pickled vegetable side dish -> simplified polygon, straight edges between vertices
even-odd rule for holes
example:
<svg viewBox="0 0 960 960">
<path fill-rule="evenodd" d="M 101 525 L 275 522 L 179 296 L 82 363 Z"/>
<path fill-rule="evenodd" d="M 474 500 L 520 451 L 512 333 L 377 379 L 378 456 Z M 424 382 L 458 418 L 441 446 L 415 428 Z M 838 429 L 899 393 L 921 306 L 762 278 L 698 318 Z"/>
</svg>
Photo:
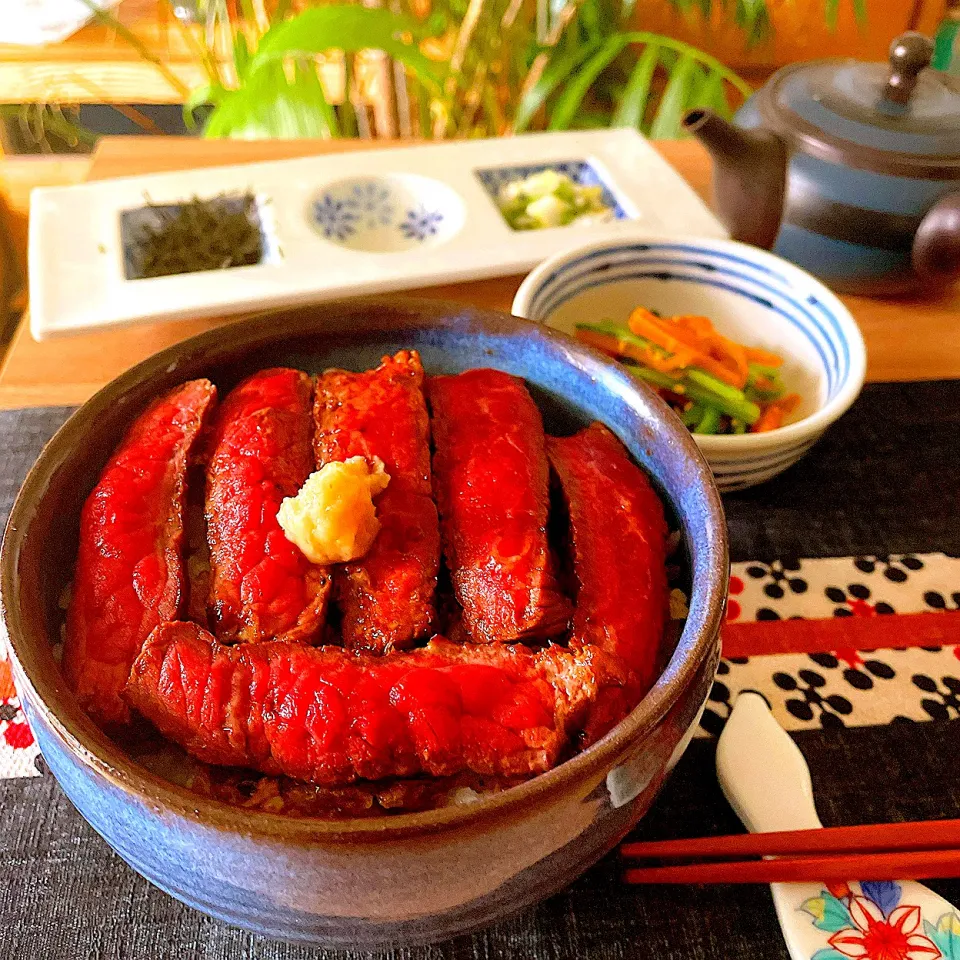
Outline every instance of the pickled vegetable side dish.
<svg viewBox="0 0 960 960">
<path fill-rule="evenodd" d="M 801 403 L 799 394 L 788 392 L 781 378 L 782 356 L 760 348 L 743 345 L 719 334 L 707 317 L 688 315 L 663 317 L 641 306 L 632 311 L 626 325 L 608 321 L 576 324 L 576 338 L 600 350 L 622 362 L 635 377 L 653 386 L 694 434 L 726 434 L 763 433 L 783 426 Z"/>
</svg>

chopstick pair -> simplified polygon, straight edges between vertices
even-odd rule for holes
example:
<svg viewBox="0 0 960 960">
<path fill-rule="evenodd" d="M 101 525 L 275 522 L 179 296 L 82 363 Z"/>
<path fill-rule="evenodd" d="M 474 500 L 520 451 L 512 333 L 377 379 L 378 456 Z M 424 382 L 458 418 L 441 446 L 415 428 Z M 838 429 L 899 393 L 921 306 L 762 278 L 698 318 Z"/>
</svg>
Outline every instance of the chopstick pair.
<svg viewBox="0 0 960 960">
<path fill-rule="evenodd" d="M 805 830 L 624 844 L 620 852 L 626 859 L 669 859 L 699 861 L 675 865 L 630 868 L 625 871 L 625 882 L 632 884 L 671 883 L 752 883 L 842 881 L 860 878 L 874 880 L 927 879 L 960 876 L 960 819 Z M 774 859 L 747 859 L 751 857 L 768 857 Z"/>
</svg>

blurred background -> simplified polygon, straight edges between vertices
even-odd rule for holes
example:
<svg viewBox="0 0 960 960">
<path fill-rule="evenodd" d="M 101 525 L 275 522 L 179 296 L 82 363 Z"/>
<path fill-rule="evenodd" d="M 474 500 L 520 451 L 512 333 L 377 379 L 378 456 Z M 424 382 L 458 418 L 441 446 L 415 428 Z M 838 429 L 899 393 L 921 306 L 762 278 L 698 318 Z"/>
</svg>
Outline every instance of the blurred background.
<svg viewBox="0 0 960 960">
<path fill-rule="evenodd" d="M 909 28 L 933 34 L 948 18 L 947 0 L 363 0 L 355 3 L 257 0 L 26 0 L 6 28 L 0 25 L 0 144 L 7 154 L 84 152 L 104 133 L 190 133 L 211 136 L 280 136 L 438 137 L 496 135 L 541 128 L 565 129 L 627 123 L 660 137 L 678 136 L 681 109 L 701 105 L 737 107 L 747 93 L 783 64 L 827 55 L 883 60 L 892 37 Z M 90 22 L 60 40 L 85 17 Z"/>
<path fill-rule="evenodd" d="M 20 283 L 11 251 L 24 251 L 29 187 L 83 179 L 89 155 L 102 135 L 285 138 L 435 139 L 507 135 L 526 131 L 631 126 L 658 140 L 681 137 L 680 120 L 687 109 L 704 105 L 730 116 L 779 66 L 825 55 L 884 60 L 892 38 L 909 28 L 938 35 L 938 67 L 951 69 L 960 23 L 959 0 L 324 0 L 19 0 L 5 6 L 0 33 L 0 305 Z"/>
</svg>

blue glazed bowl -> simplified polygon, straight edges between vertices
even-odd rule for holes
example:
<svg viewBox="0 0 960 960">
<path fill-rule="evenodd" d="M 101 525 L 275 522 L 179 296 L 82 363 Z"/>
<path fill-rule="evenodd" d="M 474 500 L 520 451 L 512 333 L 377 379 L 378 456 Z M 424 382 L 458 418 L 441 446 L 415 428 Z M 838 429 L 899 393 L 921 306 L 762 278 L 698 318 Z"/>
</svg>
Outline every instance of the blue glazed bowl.
<svg viewBox="0 0 960 960">
<path fill-rule="evenodd" d="M 615 845 L 644 814 L 692 734 L 716 670 L 728 567 L 724 520 L 715 485 L 694 444 L 657 397 L 633 382 L 623 370 L 563 336 L 509 316 L 434 302 L 369 300 L 312 307 L 248 319 L 183 342 L 133 368 L 95 396 L 52 439 L 26 480 L 10 517 L 0 557 L 2 604 L 14 670 L 24 709 L 48 765 L 78 810 L 127 863 L 163 890 L 216 917 L 270 936 L 328 946 L 381 947 L 436 941 L 481 926 L 558 891 Z M 691 595 L 690 615 L 655 687 L 626 720 L 593 747 L 525 784 L 464 806 L 376 819 L 319 821 L 239 809 L 198 796 L 139 765 L 84 715 L 64 682 L 53 649 L 64 617 L 58 601 L 73 572 L 79 508 L 132 417 L 156 394 L 192 377 L 208 376 L 224 390 L 256 368 L 290 364 L 315 372 L 332 365 L 361 368 L 402 347 L 417 347 L 429 372 L 453 372 L 490 365 L 525 377 L 541 406 L 549 430 L 564 431 L 598 418 L 612 427 L 654 478 L 682 531 Z"/>
<path fill-rule="evenodd" d="M 722 491 L 747 488 L 774 477 L 795 463 L 857 398 L 865 377 L 866 352 L 862 336 L 850 313 L 834 295 L 809 274 L 771 254 L 741 243 L 708 239 L 646 238 L 583 246 L 546 260 L 523 281 L 513 304 L 513 313 L 571 334 L 577 322 L 606 319 L 625 321 L 634 308 L 641 305 L 668 314 L 697 314 L 709 317 L 721 333 L 745 344 L 774 351 L 784 357 L 783 378 L 789 389 L 802 395 L 801 405 L 785 427 L 762 434 L 695 437 Z"/>
</svg>

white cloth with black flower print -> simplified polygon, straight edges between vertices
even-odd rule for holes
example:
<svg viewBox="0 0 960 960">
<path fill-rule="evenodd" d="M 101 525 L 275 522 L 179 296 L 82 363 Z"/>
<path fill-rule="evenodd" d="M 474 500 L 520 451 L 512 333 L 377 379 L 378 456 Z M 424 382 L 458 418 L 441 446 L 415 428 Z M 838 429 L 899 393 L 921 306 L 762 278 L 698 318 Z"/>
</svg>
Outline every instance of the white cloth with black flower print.
<svg viewBox="0 0 960 960">
<path fill-rule="evenodd" d="M 825 728 L 960 718 L 960 646 L 859 651 L 851 648 L 827 652 L 774 654 L 722 660 L 701 724 L 700 735 L 718 735 L 738 694 L 746 689 L 764 694 L 779 722 L 787 729 Z M 960 610 L 960 558 L 936 553 L 867 557 L 853 557 L 733 564 L 731 574 L 728 621 L 741 622 L 883 616 Z"/>
</svg>

